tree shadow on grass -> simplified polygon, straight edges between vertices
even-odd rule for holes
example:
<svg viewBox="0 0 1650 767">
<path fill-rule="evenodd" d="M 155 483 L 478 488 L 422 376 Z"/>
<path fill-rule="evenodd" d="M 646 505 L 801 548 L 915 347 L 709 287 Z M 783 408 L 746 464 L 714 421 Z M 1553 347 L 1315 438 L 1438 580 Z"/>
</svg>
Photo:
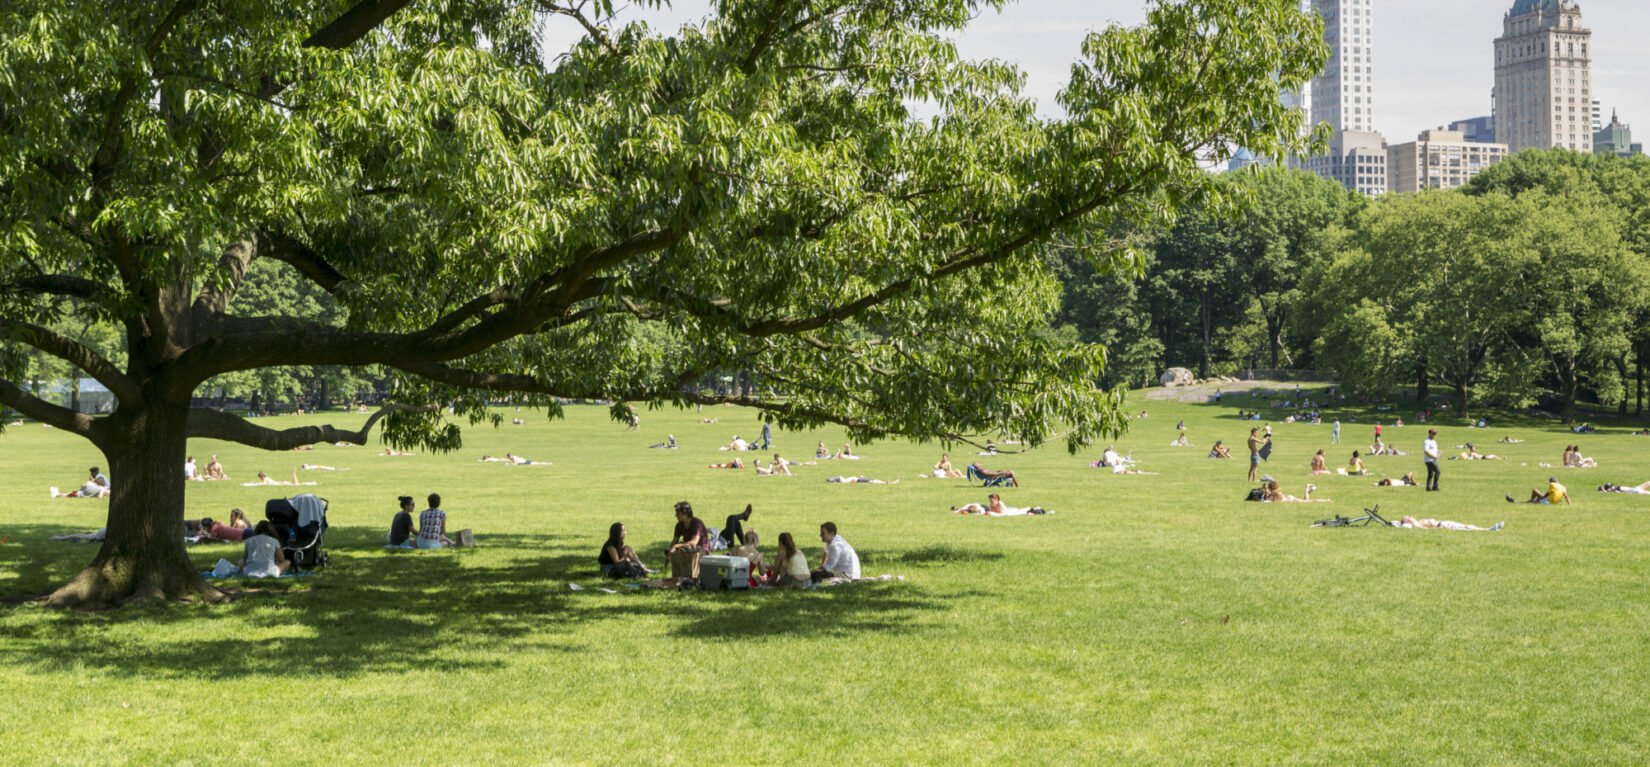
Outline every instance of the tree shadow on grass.
<svg viewBox="0 0 1650 767">
<path fill-rule="evenodd" d="M 758 636 L 851 636 L 862 632 L 909 632 L 926 610 L 943 608 L 947 599 L 903 581 L 863 583 L 807 591 L 667 592 L 628 589 L 613 581 L 614 595 L 590 591 L 597 577 L 590 553 L 580 546 L 546 544 L 543 536 L 488 535 L 483 543 L 491 557 L 471 549 L 430 552 L 360 548 L 332 548 L 332 566 L 319 575 L 270 581 L 213 581 L 242 593 L 233 604 L 210 607 L 173 604 L 90 613 L 58 612 L 29 607 L 0 608 L 0 647 L 19 660 L 15 668 L 44 674 L 82 667 L 120 676 L 164 678 L 337 677 L 422 670 L 496 670 L 519 651 L 573 654 L 596 650 L 604 631 L 590 631 L 592 624 L 627 625 L 642 617 L 664 621 L 669 636 L 716 639 Z M 48 543 L 45 537 L 69 531 L 57 525 L 14 531 L 30 543 L 2 559 L 19 577 L 0 581 L 0 592 L 34 584 L 56 585 L 69 578 L 95 554 L 95 546 Z M 204 570 L 219 556 L 234 559 L 240 549 L 228 544 L 191 551 Z M 894 554 L 881 561 L 919 566 L 961 554 L 935 555 L 931 546 L 907 561 Z M 585 592 L 568 589 L 568 579 L 587 581 Z M 333 539 L 359 539 L 351 530 Z M 111 636 L 135 636 L 125 641 L 110 641 Z"/>
</svg>

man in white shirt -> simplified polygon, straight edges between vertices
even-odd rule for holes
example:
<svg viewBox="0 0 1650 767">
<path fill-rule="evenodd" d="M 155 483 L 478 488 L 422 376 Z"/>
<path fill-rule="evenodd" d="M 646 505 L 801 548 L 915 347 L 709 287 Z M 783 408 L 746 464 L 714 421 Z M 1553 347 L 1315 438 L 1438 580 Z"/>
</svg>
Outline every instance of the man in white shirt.
<svg viewBox="0 0 1650 767">
<path fill-rule="evenodd" d="M 1440 468 L 1438 464 L 1441 453 L 1436 439 L 1437 429 L 1429 429 L 1428 437 L 1423 444 L 1424 461 L 1427 475 L 1426 486 L 1426 491 L 1439 491 Z"/>
<path fill-rule="evenodd" d="M 811 580 L 817 583 L 835 577 L 854 579 L 860 578 L 860 564 L 856 553 L 846 540 L 837 534 L 837 526 L 832 522 L 826 522 L 820 526 L 820 539 L 825 545 L 825 553 L 822 567 L 811 572 Z"/>
</svg>

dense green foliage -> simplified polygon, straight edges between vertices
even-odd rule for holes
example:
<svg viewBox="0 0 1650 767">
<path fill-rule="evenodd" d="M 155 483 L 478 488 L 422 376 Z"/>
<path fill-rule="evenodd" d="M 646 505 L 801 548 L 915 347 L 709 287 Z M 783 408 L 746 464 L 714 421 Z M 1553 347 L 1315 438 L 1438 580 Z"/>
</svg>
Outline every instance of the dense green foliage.
<svg viewBox="0 0 1650 767">
<path fill-rule="evenodd" d="M 979 460 L 1027 478 L 1006 500 L 1053 507 L 1053 517 L 990 519 L 952 515 L 947 508 L 985 496 L 960 480 L 918 480 L 938 449 L 896 439 L 863 448 L 864 460 L 798 467 L 793 479 L 705 469 L 731 435 L 752 436 L 756 419 L 733 408 L 643 413 L 642 433 L 623 432 L 600 407 L 571 407 L 562 422 L 522 411 L 527 426 L 469 430 L 461 453 L 383 459 L 366 447 L 277 454 L 210 440 L 190 443 L 197 459 L 219 452 L 234 477 L 285 472 L 300 460 L 352 469 L 300 474 L 333 503 L 333 564 L 324 575 L 261 586 L 276 590 L 213 609 L 180 605 L 85 614 L 0 605 L 0 682 L 9 703 L 0 731 L 16 764 L 198 764 L 247 760 L 248 739 L 222 736 L 221 725 L 293 733 L 255 746 L 268 764 L 311 763 L 317 753 L 350 764 L 780 764 L 805 759 L 829 764 L 1206 765 L 1629 765 L 1649 751 L 1644 583 L 1650 572 L 1650 531 L 1637 522 L 1650 498 L 1597 495 L 1594 484 L 1643 480 L 1645 440 L 1616 425 L 1583 437 L 1534 421 L 1478 432 L 1442 425 L 1445 448 L 1470 439 L 1510 460 L 1445 464 L 1442 493 L 1372 487 L 1373 479 L 1319 478 L 1326 505 L 1243 504 L 1245 465 L 1203 458 L 1214 438 L 1235 444 L 1248 430 L 1233 414 L 1266 403 L 1229 393 L 1224 405 L 1129 400 L 1130 411 L 1150 410 L 1117 445 L 1160 476 L 1115 476 L 1088 467 L 1102 444 L 1073 457 L 1056 448 Z M 612 521 L 627 522 L 631 541 L 658 567 L 674 501 L 687 499 L 714 525 L 750 501 L 766 553 L 784 530 L 818 563 L 817 524 L 835 520 L 871 572 L 905 575 L 906 581 L 796 594 L 602 593 L 592 560 Z M 74 574 L 92 548 L 43 540 L 103 525 L 104 501 L 47 500 L 45 485 L 75 481 L 98 454 L 61 431 L 30 426 L 9 433 L 0 526 L 0 593 L 40 593 Z M 398 494 L 443 493 L 452 524 L 474 530 L 481 548 L 454 552 L 388 552 L 379 548 Z M 1309 521 L 1378 503 L 1384 512 L 1508 526 L 1500 533 L 1307 528 Z M 1605 468 L 1562 472 L 1577 495 L 1575 507 L 1509 506 L 1500 497 L 1541 485 L 1563 445 L 1579 441 Z M 1268 471 L 1299 495 L 1312 452 L 1328 446 L 1328 425 L 1281 424 L 1269 409 L 1278 437 Z M 222 517 L 231 505 L 252 509 L 291 490 L 196 482 L 188 488 L 188 515 Z M 843 430 L 775 434 L 783 455 L 804 460 L 817 439 L 840 447 Z M 1382 411 L 1360 409 L 1331 465 L 1341 465 Z M 822 479 L 843 470 L 903 481 L 894 486 L 838 486 Z M 513 468 L 474 459 L 510 450 L 554 466 Z M 1368 459 L 1378 475 L 1420 470 L 1415 456 Z M 237 549 L 216 544 L 190 550 L 203 570 Z M 1413 453 L 1423 434 L 1387 425 L 1386 439 Z M 1183 418 L 1196 448 L 1168 448 Z M 684 445 L 675 451 L 645 449 L 669 432 Z M 325 423 L 325 416 L 283 417 L 282 425 Z"/>
</svg>

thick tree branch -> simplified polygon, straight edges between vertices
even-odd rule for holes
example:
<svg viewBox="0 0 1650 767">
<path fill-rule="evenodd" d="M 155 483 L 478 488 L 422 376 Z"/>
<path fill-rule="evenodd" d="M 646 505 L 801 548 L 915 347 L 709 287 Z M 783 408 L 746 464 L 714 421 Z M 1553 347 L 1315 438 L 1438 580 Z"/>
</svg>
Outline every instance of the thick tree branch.
<svg viewBox="0 0 1650 767">
<path fill-rule="evenodd" d="M 105 447 L 107 434 L 100 421 L 92 417 L 43 400 L 8 381 L 0 380 L 0 403 L 18 411 L 33 419 L 88 439 L 100 448 Z"/>
<path fill-rule="evenodd" d="M 215 410 L 199 408 L 190 410 L 187 425 L 187 433 L 190 438 L 204 438 L 225 440 L 265 450 L 288 450 L 305 445 L 342 442 L 363 445 L 379 420 L 393 412 L 432 412 L 440 408 L 436 405 L 418 406 L 387 405 L 371 415 L 360 429 L 352 431 L 328 425 L 300 427 L 283 430 L 275 430 L 256 425 L 244 418 Z"/>
<path fill-rule="evenodd" d="M 125 119 L 127 109 L 137 93 L 138 79 L 134 74 L 123 80 L 106 117 L 100 144 L 93 154 L 89 172 L 96 184 L 101 188 L 106 187 L 109 177 L 117 163 L 121 141 L 121 126 Z M 198 0 L 180 0 L 162 20 L 146 41 L 144 47 L 145 60 L 152 62 L 166 38 L 186 14 L 192 11 Z"/>
<path fill-rule="evenodd" d="M 104 384 L 117 397 L 123 400 L 137 400 L 140 396 L 139 388 L 134 382 L 98 353 L 83 345 L 44 327 L 0 317 L 0 336 L 21 342 L 68 362 Z"/>
<path fill-rule="evenodd" d="M 329 293 L 335 292 L 337 286 L 348 279 L 317 253 L 299 240 L 283 234 L 267 234 L 259 236 L 259 241 L 265 246 L 262 256 L 287 263 L 312 282 Z"/>
<path fill-rule="evenodd" d="M 228 246 L 220 257 L 218 280 L 210 283 L 201 291 L 192 308 L 198 326 L 204 317 L 225 312 L 234 296 L 242 284 L 248 267 L 259 255 L 259 238 L 247 237 Z"/>
<path fill-rule="evenodd" d="M 58 274 L 44 274 L 18 278 L 4 288 L 9 290 L 79 298 L 89 301 L 101 300 L 108 292 L 107 286 L 100 282 L 75 276 Z"/>
</svg>

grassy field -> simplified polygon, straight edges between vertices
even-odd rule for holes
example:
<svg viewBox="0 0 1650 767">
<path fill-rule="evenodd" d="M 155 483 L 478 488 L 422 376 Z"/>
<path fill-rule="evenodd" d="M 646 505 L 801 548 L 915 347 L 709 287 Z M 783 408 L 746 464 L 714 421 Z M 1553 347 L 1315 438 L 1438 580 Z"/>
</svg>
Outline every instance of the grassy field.
<svg viewBox="0 0 1650 767">
<path fill-rule="evenodd" d="M 571 407 L 564 422 L 525 412 L 526 425 L 471 429 L 459 454 L 382 458 L 373 446 L 272 454 L 210 441 L 191 446 L 202 466 L 217 451 L 237 483 L 192 483 L 187 513 L 224 518 L 233 505 L 255 512 L 280 489 L 238 486 L 261 469 L 279 477 L 303 461 L 351 469 L 304 474 L 331 503 L 331 568 L 221 607 L 172 606 L 69 614 L 16 604 L 0 607 L 1 745 L 15 764 L 409 763 L 414 764 L 1633 764 L 1650 752 L 1649 498 L 1593 492 L 1599 483 L 1650 481 L 1645 439 L 1618 425 L 1584 436 L 1538 421 L 1481 431 L 1444 424 L 1444 448 L 1472 440 L 1509 461 L 1445 463 L 1442 493 L 1373 487 L 1371 478 L 1319 477 L 1328 504 L 1244 504 L 1246 460 L 1206 461 L 1207 446 L 1221 438 L 1241 453 L 1248 426 L 1235 413 L 1263 401 L 1229 395 L 1222 405 L 1133 400 L 1151 414 L 1116 443 L 1157 476 L 1118 476 L 1088 467 L 1104 444 L 1074 457 L 1057 447 L 979 460 L 1021 473 L 1026 487 L 1003 491 L 1008 504 L 1055 508 L 1055 516 L 983 519 L 948 512 L 986 494 L 961 480 L 917 479 L 939 456 L 939 446 L 884 443 L 859 448 L 865 460 L 801 468 L 793 479 L 703 468 L 728 457 L 715 446 L 761 430 L 748 411 L 644 412 L 639 434 L 610 422 L 603 407 Z M 734 594 L 602 591 L 593 558 L 610 522 L 624 521 L 649 564 L 662 568 L 674 501 L 688 499 L 712 523 L 752 502 L 765 547 L 789 530 L 817 563 L 819 522 L 832 519 L 861 554 L 866 574 L 902 574 L 906 580 L 807 591 Z M 85 442 L 30 424 L 1 435 L 0 594 L 42 593 L 72 575 L 96 550 L 45 538 L 101 527 L 106 501 L 48 499 L 47 486 L 74 487 L 99 456 Z M 475 530 L 479 549 L 441 552 L 384 551 L 380 545 L 399 494 L 443 493 L 451 527 Z M 1384 513 L 1508 527 L 1498 533 L 1308 528 L 1312 520 L 1378 503 Z M 1313 451 L 1329 447 L 1329 426 L 1278 423 L 1275 454 L 1265 470 L 1298 495 Z M 1507 505 L 1555 473 L 1575 491 L 1574 507 Z M 1368 442 L 1375 411 L 1326 410 L 1359 417 L 1329 454 L 1331 467 Z M 840 447 L 841 433 L 775 434 L 784 455 L 807 460 L 817 439 Z M 1576 441 L 1603 469 L 1542 469 Z M 1368 459 L 1376 476 L 1422 470 L 1414 456 Z M 1424 427 L 1386 428 L 1387 440 L 1418 455 Z M 553 466 L 512 467 L 475 461 L 508 450 Z M 840 470 L 901 482 L 884 486 L 825 484 Z M 193 550 L 201 569 L 238 550 L 225 544 Z M 1168 447 L 1182 418 L 1196 448 Z M 671 432 L 681 450 L 647 450 Z M 321 420 L 286 415 L 280 427 Z"/>
</svg>

